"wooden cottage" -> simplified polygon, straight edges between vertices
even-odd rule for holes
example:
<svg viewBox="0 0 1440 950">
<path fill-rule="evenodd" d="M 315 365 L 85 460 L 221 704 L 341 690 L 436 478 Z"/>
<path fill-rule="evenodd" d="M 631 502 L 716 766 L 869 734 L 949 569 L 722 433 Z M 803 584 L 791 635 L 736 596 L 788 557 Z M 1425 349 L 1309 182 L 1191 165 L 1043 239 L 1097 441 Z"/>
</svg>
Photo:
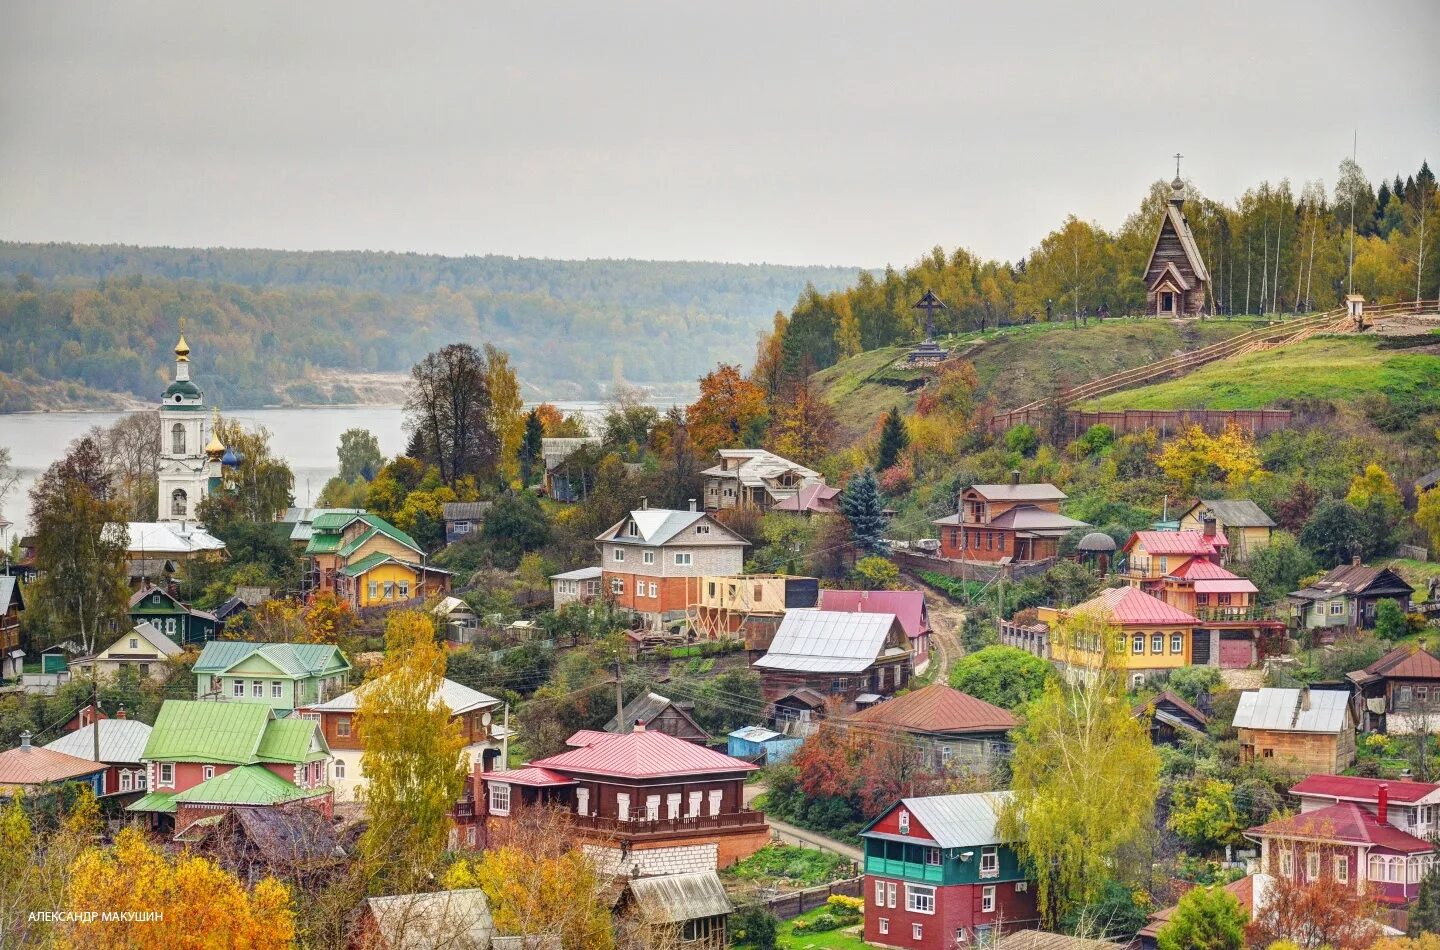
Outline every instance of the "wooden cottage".
<svg viewBox="0 0 1440 950">
<path fill-rule="evenodd" d="M 902 624 L 894 614 L 815 610 L 794 610 L 787 612 L 767 653 L 752 664 L 760 674 L 765 701 L 774 702 L 802 687 L 826 696 L 830 702 L 851 708 L 872 704 L 902 688 L 912 677 L 912 651 Z"/>
<path fill-rule="evenodd" d="M 1355 686 L 1355 717 L 1362 731 L 1375 731 L 1392 734 L 1410 734 L 1440 730 L 1440 660 L 1423 648 L 1423 644 L 1410 642 L 1401 644 L 1362 670 L 1349 673 L 1347 677 Z"/>
<path fill-rule="evenodd" d="M 1277 768 L 1310 772 L 1340 772 L 1354 763 L 1356 751 L 1355 726 L 1347 692 L 1343 690 L 1320 690 L 1267 687 L 1242 693 L 1232 724 L 1239 732 L 1242 762 L 1260 761 Z"/>
<path fill-rule="evenodd" d="M 1269 544 L 1276 524 L 1254 501 L 1247 499 L 1214 499 L 1196 501 L 1179 519 L 1179 530 L 1206 530 L 1208 521 L 1213 520 L 1217 531 L 1225 536 L 1228 542 L 1225 552 L 1226 559 L 1243 561 Z"/>
<path fill-rule="evenodd" d="M 1321 642 L 1331 642 L 1339 634 L 1374 628 L 1378 602 L 1387 599 L 1395 600 L 1407 613 L 1414 588 L 1390 568 L 1364 566 L 1357 556 L 1351 564 L 1336 567 L 1305 588 L 1290 593 L 1289 598 L 1292 609 L 1292 622 Z"/>
<path fill-rule="evenodd" d="M 648 730 L 657 731 L 701 745 L 706 745 L 710 739 L 709 734 L 697 724 L 693 716 L 694 703 L 676 703 L 664 696 L 651 692 L 647 692 L 633 699 L 623 707 L 622 711 L 604 726 L 604 733 L 615 734 L 630 732 L 639 724 Z"/>
<path fill-rule="evenodd" d="M 995 563 L 1022 563 L 1046 560 L 1058 556 L 1060 539 L 1076 528 L 1090 527 L 1086 523 L 1060 515 L 1060 503 L 1068 497 L 1053 485 L 1047 483 L 1021 484 L 1018 469 L 1007 484 L 975 484 L 964 489 L 958 498 L 957 513 L 931 522 L 939 529 L 941 555 L 949 559 Z"/>
<path fill-rule="evenodd" d="M 614 907 L 621 932 L 634 939 L 638 946 L 679 950 L 722 950 L 730 946 L 726 929 L 727 918 L 734 908 L 717 873 L 708 870 L 630 879 L 624 885 Z"/>
<path fill-rule="evenodd" d="M 907 734 L 915 740 L 918 751 L 931 769 L 944 772 L 987 772 L 996 759 L 1008 755 L 1011 748 L 1007 734 L 1019 723 L 1011 712 L 940 683 L 933 683 L 892 699 L 881 702 L 859 711 L 844 721 L 858 736 L 894 734 Z"/>
</svg>

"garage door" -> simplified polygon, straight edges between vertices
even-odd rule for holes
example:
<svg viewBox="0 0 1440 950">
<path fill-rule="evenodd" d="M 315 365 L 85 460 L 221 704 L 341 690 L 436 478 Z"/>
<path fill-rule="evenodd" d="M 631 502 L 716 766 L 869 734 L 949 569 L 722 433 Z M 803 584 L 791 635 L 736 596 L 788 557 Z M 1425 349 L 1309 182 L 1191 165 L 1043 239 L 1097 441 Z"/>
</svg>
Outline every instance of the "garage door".
<svg viewBox="0 0 1440 950">
<path fill-rule="evenodd" d="M 1222 639 L 1220 643 L 1220 664 L 1222 668 L 1232 669 L 1245 668 L 1251 665 L 1252 659 L 1252 643 L 1249 639 L 1239 640 L 1228 640 Z"/>
</svg>

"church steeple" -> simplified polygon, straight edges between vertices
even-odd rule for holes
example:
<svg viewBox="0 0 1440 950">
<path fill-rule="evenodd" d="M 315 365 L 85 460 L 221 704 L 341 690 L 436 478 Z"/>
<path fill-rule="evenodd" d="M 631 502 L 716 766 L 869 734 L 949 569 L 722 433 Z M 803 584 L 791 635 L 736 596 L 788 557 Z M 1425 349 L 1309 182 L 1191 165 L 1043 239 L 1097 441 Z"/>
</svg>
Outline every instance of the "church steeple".
<svg viewBox="0 0 1440 950">
<path fill-rule="evenodd" d="M 189 381 L 189 359 L 190 349 L 184 337 L 184 317 L 180 321 L 180 334 L 174 349 L 176 360 L 176 373 L 175 377 L 177 381 Z"/>
</svg>

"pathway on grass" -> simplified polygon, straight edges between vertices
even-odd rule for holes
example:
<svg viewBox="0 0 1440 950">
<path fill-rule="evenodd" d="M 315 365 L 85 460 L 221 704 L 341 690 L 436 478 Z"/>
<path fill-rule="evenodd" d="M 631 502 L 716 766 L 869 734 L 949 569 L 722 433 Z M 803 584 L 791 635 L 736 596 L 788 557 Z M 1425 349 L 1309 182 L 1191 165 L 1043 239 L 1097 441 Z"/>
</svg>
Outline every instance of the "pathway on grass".
<svg viewBox="0 0 1440 950">
<path fill-rule="evenodd" d="M 942 593 L 922 582 L 918 577 L 902 573 L 902 578 L 914 588 L 925 592 L 932 635 L 932 664 L 937 664 L 937 669 L 930 681 L 947 684 L 949 668 L 965 654 L 960 638 L 965 616 L 965 610 Z"/>
<path fill-rule="evenodd" d="M 775 835 L 782 843 L 804 847 L 808 847 L 838 855 L 854 861 L 858 866 L 863 864 L 863 853 L 861 849 L 810 830 L 801 828 L 779 820 L 767 814 L 766 819 Z M 748 808 L 756 797 L 768 791 L 768 787 L 762 781 L 744 785 L 743 802 Z"/>
</svg>

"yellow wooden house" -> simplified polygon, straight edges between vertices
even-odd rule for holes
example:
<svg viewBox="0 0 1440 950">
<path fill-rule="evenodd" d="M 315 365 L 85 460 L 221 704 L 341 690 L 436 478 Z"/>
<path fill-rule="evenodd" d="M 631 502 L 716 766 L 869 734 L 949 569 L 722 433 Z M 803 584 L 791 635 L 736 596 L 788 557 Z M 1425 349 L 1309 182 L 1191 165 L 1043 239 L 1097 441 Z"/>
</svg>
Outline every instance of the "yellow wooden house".
<svg viewBox="0 0 1440 950">
<path fill-rule="evenodd" d="M 1198 501 L 1179 518 L 1179 530 L 1205 532 L 1208 521 L 1213 520 L 1215 531 L 1225 537 L 1224 557 L 1226 561 L 1244 561 L 1270 543 L 1276 524 L 1256 503 L 1248 499 L 1216 499 Z"/>
<path fill-rule="evenodd" d="M 362 512 L 329 512 L 312 521 L 312 536 L 305 550 L 306 570 L 304 582 L 307 596 L 330 592 L 356 609 L 397 605 L 448 592 L 450 585 L 450 572 L 426 565 L 424 551 L 412 537 L 376 515 Z"/>
<path fill-rule="evenodd" d="M 1137 587 L 1125 586 L 1105 590 L 1095 598 L 1068 609 L 1040 607 L 1038 619 L 1051 627 L 1050 658 L 1068 675 L 1074 676 L 1098 669 L 1105 660 L 1105 650 L 1124 672 L 1130 685 L 1137 686 L 1152 678 L 1160 678 L 1193 662 L 1195 629 L 1199 622 L 1191 615 L 1162 601 Z M 1096 632 L 1081 633 L 1064 629 L 1073 618 L 1100 619 L 1107 630 L 1108 641 Z M 1092 632 L 1096 627 L 1093 623 L 1086 625 Z"/>
</svg>

